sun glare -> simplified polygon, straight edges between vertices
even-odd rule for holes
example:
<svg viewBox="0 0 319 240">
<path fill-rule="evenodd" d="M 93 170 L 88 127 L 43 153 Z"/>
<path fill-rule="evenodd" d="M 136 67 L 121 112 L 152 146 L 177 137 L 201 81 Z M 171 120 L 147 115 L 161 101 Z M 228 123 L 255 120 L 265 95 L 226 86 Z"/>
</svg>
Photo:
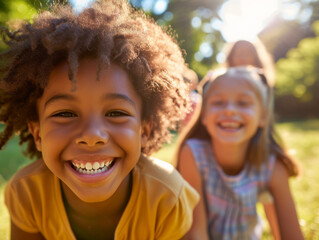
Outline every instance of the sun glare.
<svg viewBox="0 0 319 240">
<path fill-rule="evenodd" d="M 86 8 L 93 2 L 95 1 L 93 0 L 70 0 L 71 3 L 76 13 L 80 13 L 81 12 Z"/>
<path fill-rule="evenodd" d="M 257 35 L 274 15 L 278 13 L 279 9 L 279 0 L 228 0 L 222 7 L 219 13 L 223 21 L 223 24 L 221 30 L 225 40 L 230 42 L 235 41 L 240 39 L 253 40 Z"/>
</svg>

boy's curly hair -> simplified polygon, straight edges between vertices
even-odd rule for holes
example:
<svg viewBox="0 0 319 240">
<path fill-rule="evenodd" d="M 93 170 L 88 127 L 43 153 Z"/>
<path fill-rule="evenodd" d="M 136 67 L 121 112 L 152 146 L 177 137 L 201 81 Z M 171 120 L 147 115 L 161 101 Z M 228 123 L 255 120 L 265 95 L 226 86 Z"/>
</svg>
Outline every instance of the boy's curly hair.
<svg viewBox="0 0 319 240">
<path fill-rule="evenodd" d="M 69 79 L 76 83 L 75 77 L 77 72 L 79 59 L 85 57 L 93 57 L 99 59 L 99 69 L 109 66 L 111 62 L 120 65 L 129 75 L 135 89 L 142 99 L 142 119 L 152 123 L 152 128 L 148 143 L 142 150 L 145 154 L 150 154 L 160 148 L 163 143 L 170 140 L 170 130 L 175 129 L 177 121 L 184 117 L 188 109 L 187 86 L 182 77 L 184 63 L 183 54 L 169 31 L 164 30 L 140 11 L 135 10 L 124 0 L 101 0 L 77 15 L 70 5 L 55 5 L 50 12 L 41 12 L 32 22 L 25 22 L 15 31 L 10 31 L 7 27 L 1 30 L 3 40 L 9 46 L 9 50 L 1 54 L 0 58 L 5 59 L 0 71 L 0 121 L 6 124 L 0 136 L 0 147 L 3 147 L 14 133 L 18 133 L 20 140 L 20 144 L 28 143 L 27 154 L 31 157 L 40 157 L 41 153 L 37 151 L 31 134 L 28 129 L 27 122 L 38 120 L 36 101 L 42 94 L 52 70 L 62 61 L 67 61 L 69 68 Z"/>
</svg>

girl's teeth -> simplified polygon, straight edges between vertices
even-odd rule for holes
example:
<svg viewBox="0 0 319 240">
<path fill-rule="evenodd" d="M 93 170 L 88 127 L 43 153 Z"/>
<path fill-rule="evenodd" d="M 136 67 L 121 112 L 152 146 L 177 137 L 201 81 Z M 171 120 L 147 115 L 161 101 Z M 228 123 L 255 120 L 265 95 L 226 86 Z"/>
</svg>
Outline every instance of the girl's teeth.
<svg viewBox="0 0 319 240">
<path fill-rule="evenodd" d="M 228 122 L 230 123 L 222 123 L 221 126 L 227 128 L 237 128 L 241 125 L 238 123 L 232 123 Z"/>
</svg>

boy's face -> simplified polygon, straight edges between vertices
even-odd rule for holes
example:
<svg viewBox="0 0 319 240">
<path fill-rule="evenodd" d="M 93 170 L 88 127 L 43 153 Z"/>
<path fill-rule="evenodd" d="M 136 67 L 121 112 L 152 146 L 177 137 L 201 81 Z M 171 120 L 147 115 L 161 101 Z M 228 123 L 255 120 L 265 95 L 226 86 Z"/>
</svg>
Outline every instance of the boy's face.
<svg viewBox="0 0 319 240">
<path fill-rule="evenodd" d="M 142 107 L 141 98 L 137 95 L 127 74 L 122 68 L 112 63 L 109 69 L 103 68 L 97 81 L 98 61 L 93 59 L 84 59 L 79 61 L 79 69 L 77 75 L 76 91 L 71 90 L 73 86 L 68 77 L 68 65 L 64 63 L 56 67 L 50 75 L 47 87 L 44 90 L 43 96 L 39 99 L 37 107 L 39 116 L 39 122 L 31 122 L 29 126 L 34 138 L 38 150 L 42 152 L 44 162 L 51 171 L 80 199 L 87 202 L 96 202 L 106 200 L 112 196 L 129 174 L 138 161 L 141 153 L 141 147 L 145 144 L 149 131 L 149 126 L 142 122 L 141 115 Z"/>
</svg>

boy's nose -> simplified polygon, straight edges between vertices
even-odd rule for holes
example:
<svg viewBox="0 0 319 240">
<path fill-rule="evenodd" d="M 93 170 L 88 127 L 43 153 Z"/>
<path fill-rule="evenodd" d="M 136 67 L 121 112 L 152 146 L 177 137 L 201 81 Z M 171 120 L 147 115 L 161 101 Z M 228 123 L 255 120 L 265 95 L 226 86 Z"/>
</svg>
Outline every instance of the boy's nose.
<svg viewBox="0 0 319 240">
<path fill-rule="evenodd" d="M 91 121 L 84 126 L 79 137 L 76 140 L 76 144 L 92 147 L 94 146 L 103 145 L 107 143 L 109 138 L 109 136 L 103 123 L 99 121 Z"/>
</svg>

